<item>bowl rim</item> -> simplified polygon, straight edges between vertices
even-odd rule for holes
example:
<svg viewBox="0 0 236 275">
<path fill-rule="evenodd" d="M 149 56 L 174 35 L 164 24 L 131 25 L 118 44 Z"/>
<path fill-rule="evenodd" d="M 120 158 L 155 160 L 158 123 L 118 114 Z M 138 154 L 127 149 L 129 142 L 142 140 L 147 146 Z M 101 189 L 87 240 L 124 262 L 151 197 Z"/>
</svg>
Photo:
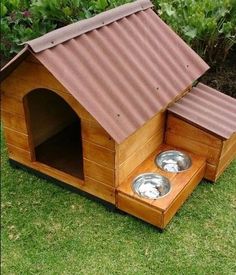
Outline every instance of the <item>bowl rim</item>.
<svg viewBox="0 0 236 275">
<path fill-rule="evenodd" d="M 132 190 L 134 194 L 136 194 L 141 198 L 143 198 L 151 200 L 158 200 L 165 197 L 165 196 L 169 195 L 169 194 L 172 190 L 172 185 L 170 180 L 166 177 L 160 174 L 153 172 L 144 172 L 146 173 L 142 173 L 135 177 L 132 182 L 131 185 Z M 164 178 L 166 181 L 167 179 L 168 185 L 169 183 L 169 188 L 168 192 L 164 195 L 153 199 L 154 198 L 145 197 L 147 196 L 142 196 L 136 192 L 135 188 L 134 190 L 134 185 L 138 178 L 140 178 L 144 176 L 146 176 L 147 175 L 155 175 L 159 177 Z"/>
<path fill-rule="evenodd" d="M 190 156 L 186 153 L 180 150 L 165 150 L 167 151 L 163 151 L 157 154 L 154 160 L 155 165 L 160 169 L 165 172 L 174 174 L 174 173 L 178 174 L 176 173 L 182 173 L 188 171 L 190 168 L 191 170 L 192 164 L 192 160 Z M 188 158 L 190 164 L 188 168 L 175 172 L 170 171 L 163 169 L 160 165 L 159 167 L 158 160 L 160 157 L 160 156 L 165 154 L 166 153 L 171 153 L 173 152 L 177 152 L 182 154 Z"/>
</svg>

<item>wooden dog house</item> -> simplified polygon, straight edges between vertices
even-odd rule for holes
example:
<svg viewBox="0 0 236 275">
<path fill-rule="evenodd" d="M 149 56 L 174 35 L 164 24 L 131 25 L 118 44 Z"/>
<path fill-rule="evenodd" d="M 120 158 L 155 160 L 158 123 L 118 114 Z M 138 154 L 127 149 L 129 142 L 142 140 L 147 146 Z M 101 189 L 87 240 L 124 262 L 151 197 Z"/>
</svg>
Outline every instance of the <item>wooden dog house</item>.
<svg viewBox="0 0 236 275">
<path fill-rule="evenodd" d="M 1 90 L 2 102 L 1 106 L 4 131 L 10 159 L 14 161 L 100 198 L 131 214 L 163 229 L 203 177 L 215 181 L 236 155 L 236 101 L 200 83 L 195 88 L 191 85 L 210 67 L 162 21 L 152 9 L 152 3 L 147 0 L 142 0 L 122 6 L 52 32 L 34 40 L 27 42 L 24 49 L 1 70 L 2 81 Z M 156 172 L 170 179 L 172 187 L 170 194 L 157 200 L 142 199 L 132 191 L 131 184 L 136 175 L 145 172 Z M 192 160 L 192 168 L 183 173 L 168 173 L 158 168 L 153 161 L 159 151 L 177 148 L 188 153 Z"/>
</svg>

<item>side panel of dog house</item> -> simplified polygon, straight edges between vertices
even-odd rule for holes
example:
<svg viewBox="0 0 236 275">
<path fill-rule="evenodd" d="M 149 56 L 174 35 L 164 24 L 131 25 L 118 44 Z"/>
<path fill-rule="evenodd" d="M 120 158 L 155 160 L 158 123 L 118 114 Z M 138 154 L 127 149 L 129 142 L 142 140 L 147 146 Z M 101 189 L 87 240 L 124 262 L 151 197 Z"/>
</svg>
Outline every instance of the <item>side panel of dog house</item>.
<svg viewBox="0 0 236 275">
<path fill-rule="evenodd" d="M 146 159 L 150 155 L 163 143 L 164 130 L 165 120 L 165 111 L 157 114 L 151 119 L 143 126 L 132 135 L 126 139 L 123 143 L 116 145 L 116 185 L 119 186 L 123 181 L 127 179 L 128 175 Z"/>
<path fill-rule="evenodd" d="M 195 126 L 188 122 L 170 113 L 169 112 L 167 119 L 167 124 L 165 138 L 165 142 L 170 145 L 179 147 L 194 153 L 198 155 L 206 157 L 207 161 L 206 171 L 204 177 L 209 180 L 216 181 L 223 171 L 236 156 L 236 135 L 234 134 L 230 139 L 225 141 L 221 138 Z"/>
<path fill-rule="evenodd" d="M 37 61 L 34 57 L 30 55 L 4 80 L 1 86 L 2 100 L 2 116 L 5 136 L 9 154 L 9 158 L 45 174 L 113 203 L 115 202 L 114 189 L 114 176 L 115 142 L 98 123 L 69 93 L 54 77 L 50 72 Z M 50 111 L 50 121 L 45 117 L 43 112 L 34 112 L 33 124 L 29 122 L 28 94 L 32 91 L 40 89 L 51 91 L 51 93 L 59 96 L 62 101 L 66 102 L 69 107 L 71 107 L 80 120 L 81 128 L 81 136 L 83 152 L 83 168 L 84 178 L 81 179 L 40 162 L 35 159 L 34 146 L 36 146 L 52 135 L 58 132 L 61 128 L 65 127 L 70 117 L 69 115 L 60 115 L 60 106 L 54 104 L 54 108 L 47 107 Z M 40 104 L 47 104 L 46 99 L 41 96 L 33 100 L 30 99 L 31 109 L 40 109 Z"/>
<path fill-rule="evenodd" d="M 223 141 L 223 144 L 222 151 L 217 169 L 216 175 L 216 179 L 220 176 L 231 162 L 233 160 L 236 158 L 236 133 L 232 135 L 230 139 Z"/>
</svg>

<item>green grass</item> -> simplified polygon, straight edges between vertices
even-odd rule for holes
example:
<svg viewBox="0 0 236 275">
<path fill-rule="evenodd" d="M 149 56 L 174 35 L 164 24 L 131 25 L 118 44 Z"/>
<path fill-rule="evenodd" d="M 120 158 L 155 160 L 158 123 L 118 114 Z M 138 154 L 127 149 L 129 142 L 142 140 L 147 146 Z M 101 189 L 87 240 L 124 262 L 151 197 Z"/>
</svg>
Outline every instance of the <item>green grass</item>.
<svg viewBox="0 0 236 275">
<path fill-rule="evenodd" d="M 214 186 L 203 181 L 177 214 L 162 234 L 152 226 L 128 215 L 110 211 L 107 207 L 97 202 L 53 184 L 21 169 L 12 169 L 7 160 L 6 148 L 3 143 L 2 148 L 2 268 L 3 274 L 117 274 L 228 274 L 236 274 L 235 255 L 236 245 L 235 241 L 236 211 L 235 191 L 236 175 L 236 162 L 235 160 Z"/>
</svg>

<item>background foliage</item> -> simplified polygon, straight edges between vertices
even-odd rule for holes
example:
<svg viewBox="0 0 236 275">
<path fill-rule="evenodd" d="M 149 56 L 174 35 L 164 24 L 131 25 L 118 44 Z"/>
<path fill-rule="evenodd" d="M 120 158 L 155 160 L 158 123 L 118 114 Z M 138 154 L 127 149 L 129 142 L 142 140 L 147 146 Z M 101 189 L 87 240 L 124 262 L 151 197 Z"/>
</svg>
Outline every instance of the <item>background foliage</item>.
<svg viewBox="0 0 236 275">
<path fill-rule="evenodd" d="M 192 47 L 207 61 L 212 64 L 218 61 L 224 60 L 230 49 L 236 41 L 236 0 L 154 0 L 155 7 L 161 17 Z M 2 36 L 1 43 L 1 57 L 9 58 L 13 55 L 18 52 L 21 47 L 19 44 L 28 40 L 35 38 L 52 30 L 82 19 L 88 18 L 103 11 L 131 1 L 133 0 L 2 0 L 1 5 L 1 32 Z"/>
</svg>

